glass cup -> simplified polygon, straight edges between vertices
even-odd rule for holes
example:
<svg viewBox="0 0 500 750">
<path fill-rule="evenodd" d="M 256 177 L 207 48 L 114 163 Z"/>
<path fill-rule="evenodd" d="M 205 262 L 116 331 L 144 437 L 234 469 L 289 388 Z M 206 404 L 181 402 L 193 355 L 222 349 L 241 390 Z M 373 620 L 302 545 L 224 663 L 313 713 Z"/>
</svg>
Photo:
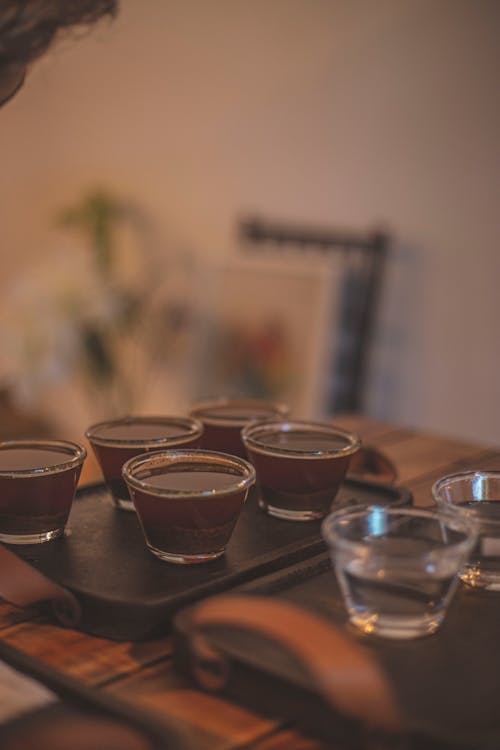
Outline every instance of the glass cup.
<svg viewBox="0 0 500 750">
<path fill-rule="evenodd" d="M 318 422 L 269 420 L 248 425 L 242 432 L 242 439 L 250 459 L 255 467 L 260 493 L 259 504 L 268 514 L 283 519 L 297 521 L 306 521 L 322 518 L 328 513 L 347 471 L 351 456 L 359 449 L 360 441 L 356 435 L 337 428 L 328 423 Z"/>
<path fill-rule="evenodd" d="M 441 624 L 456 588 L 460 573 L 476 540 L 476 528 L 470 520 L 457 514 L 445 513 L 439 514 L 428 510 L 368 506 L 357 508 L 347 508 L 334 512 L 325 519 L 322 526 L 323 536 L 329 547 L 333 566 L 344 598 L 350 621 L 358 629 L 364 633 L 395 639 L 407 639 L 421 637 L 435 632 Z"/>
<path fill-rule="evenodd" d="M 128 461 L 123 468 L 123 476 L 128 486 L 149 550 L 160 559 L 174 563 L 187 564 L 208 562 L 223 555 L 251 486 L 255 483 L 255 470 L 249 463 L 241 458 L 218 452 L 184 449 L 139 456 Z"/>
<path fill-rule="evenodd" d="M 478 539 L 461 577 L 465 584 L 473 587 L 495 591 L 500 591 L 500 471 L 469 471 L 444 477 L 437 481 L 432 488 L 433 497 L 439 509 L 445 509 L 463 513 L 475 521 L 478 527 Z"/>
<path fill-rule="evenodd" d="M 190 418 L 165 416 L 161 417 L 149 416 L 135 416 L 98 423 L 88 428 L 85 434 L 91 445 L 102 471 L 107 486 L 117 507 L 124 510 L 134 511 L 127 487 L 122 476 L 122 468 L 125 462 L 139 454 L 179 447 L 198 447 L 203 431 L 203 425 L 197 420 Z"/>
<path fill-rule="evenodd" d="M 241 431 L 249 422 L 260 421 L 270 418 L 287 418 L 289 411 L 289 407 L 283 404 L 267 401 L 263 399 L 222 399 L 202 401 L 193 405 L 190 412 L 191 416 L 201 420 L 204 426 L 204 432 L 201 445 L 204 449 L 226 452 L 246 459 L 247 455 L 241 437 Z"/>
<path fill-rule="evenodd" d="M 76 443 L 59 440 L 18 440 L 0 442 L 0 541 L 11 544 L 32 544 L 46 542 L 61 536 L 64 532 L 84 460 L 87 454 L 84 447 Z"/>
</svg>

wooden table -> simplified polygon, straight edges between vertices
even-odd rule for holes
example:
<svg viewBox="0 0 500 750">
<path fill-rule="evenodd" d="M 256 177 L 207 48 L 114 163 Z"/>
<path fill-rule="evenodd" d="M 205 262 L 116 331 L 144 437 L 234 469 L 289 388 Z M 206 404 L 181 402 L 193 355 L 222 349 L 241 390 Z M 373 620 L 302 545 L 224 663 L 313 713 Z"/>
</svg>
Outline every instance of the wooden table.
<svg viewBox="0 0 500 750">
<path fill-rule="evenodd" d="M 5 604 L 0 604 L 0 634 L 5 642 L 90 686 L 109 692 L 161 716 L 180 727 L 186 735 L 188 748 L 209 748 L 213 750 L 231 750 L 244 747 L 254 750 L 320 750 L 325 747 L 322 743 L 302 736 L 284 722 L 259 716 L 218 697 L 201 693 L 185 682 L 173 669 L 171 639 L 167 637 L 144 643 L 119 643 L 89 636 L 77 631 L 62 628 L 32 612 L 17 610 Z M 394 462 L 398 470 L 400 483 L 412 491 L 416 506 L 432 505 L 430 490 L 434 481 L 443 475 L 466 469 L 500 469 L 500 450 L 379 423 L 360 417 L 346 417 L 336 419 L 336 424 L 357 431 L 365 443 L 379 448 Z"/>
</svg>

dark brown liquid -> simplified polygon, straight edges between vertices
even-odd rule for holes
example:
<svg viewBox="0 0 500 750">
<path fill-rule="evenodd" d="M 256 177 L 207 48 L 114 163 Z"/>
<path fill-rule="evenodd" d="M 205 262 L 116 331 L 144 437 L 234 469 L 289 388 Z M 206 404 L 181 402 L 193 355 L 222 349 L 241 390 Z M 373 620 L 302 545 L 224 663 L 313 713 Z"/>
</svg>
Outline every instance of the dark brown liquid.
<svg viewBox="0 0 500 750">
<path fill-rule="evenodd" d="M 153 547 L 171 554 L 182 555 L 210 554 L 224 548 L 228 542 L 241 510 L 247 491 L 239 489 L 221 496 L 203 496 L 194 494 L 188 498 L 157 496 L 132 488 L 131 494 L 146 537 Z M 155 474 L 147 479 L 148 484 L 165 489 L 194 492 L 212 489 L 224 489 L 239 482 L 240 477 L 230 474 L 208 471 L 167 472 Z"/>
<path fill-rule="evenodd" d="M 26 471 L 44 468 L 53 468 L 68 462 L 73 458 L 74 454 L 67 451 L 42 448 L 7 447 L 0 449 L 0 472 L 19 471 Z"/>
<path fill-rule="evenodd" d="M 341 437 L 318 432 L 302 431 L 296 431 L 276 430 L 276 431 L 262 433 L 258 438 L 260 443 L 265 447 L 307 452 L 309 453 L 338 451 L 346 448 L 350 444 L 347 440 Z"/>
<path fill-rule="evenodd" d="M 207 491 L 225 489 L 233 485 L 237 484 L 240 478 L 238 475 L 213 471 L 170 471 L 151 475 L 147 477 L 147 482 L 149 486 L 157 487 L 165 490 L 169 490 L 186 492 Z"/>
<path fill-rule="evenodd" d="M 212 406 L 196 412 L 197 417 L 201 419 L 215 419 L 229 420 L 237 422 L 242 426 L 251 420 L 262 419 L 269 418 L 280 414 L 280 411 L 271 405 L 267 406 L 257 406 L 235 405 L 227 404 L 229 405 Z"/>
<path fill-rule="evenodd" d="M 166 421 L 145 421 L 144 422 L 138 421 L 133 421 L 114 424 L 104 425 L 93 433 L 96 437 L 107 440 L 124 440 L 128 441 L 157 440 L 162 440 L 170 438 L 175 438 L 188 434 L 188 430 L 180 425 Z"/>
<path fill-rule="evenodd" d="M 108 488 L 113 496 L 118 501 L 130 502 L 129 493 L 121 474 L 124 463 L 130 459 L 143 453 L 147 453 L 169 448 L 168 443 L 160 445 L 156 445 L 124 447 L 116 445 L 103 445 L 96 443 L 92 443 L 92 447 L 100 466 Z M 185 447 L 196 448 L 199 446 L 200 438 L 196 436 L 186 437 L 185 441 L 177 441 L 177 437 L 179 433 L 178 426 L 175 436 L 175 447 Z"/>
<path fill-rule="evenodd" d="M 42 533 L 65 527 L 81 470 L 82 465 L 52 473 L 14 477 L 0 477 L 0 533 L 14 535 Z M 5 471 L 55 467 L 71 460 L 74 455 L 68 452 L 48 449 L 20 448 L 7 448 L 0 451 L 0 470 Z"/>
<path fill-rule="evenodd" d="M 334 451 L 346 446 L 346 441 L 341 438 L 320 433 L 308 434 L 302 431 L 292 432 L 275 432 L 267 435 L 266 444 L 269 448 L 276 447 L 308 451 L 310 456 L 301 457 L 300 455 L 289 456 L 266 453 L 249 448 L 249 457 L 255 467 L 262 498 L 268 505 L 285 510 L 294 511 L 307 511 L 324 515 L 328 513 L 346 473 L 351 455 L 324 456 L 310 457 L 314 451 Z"/>
</svg>

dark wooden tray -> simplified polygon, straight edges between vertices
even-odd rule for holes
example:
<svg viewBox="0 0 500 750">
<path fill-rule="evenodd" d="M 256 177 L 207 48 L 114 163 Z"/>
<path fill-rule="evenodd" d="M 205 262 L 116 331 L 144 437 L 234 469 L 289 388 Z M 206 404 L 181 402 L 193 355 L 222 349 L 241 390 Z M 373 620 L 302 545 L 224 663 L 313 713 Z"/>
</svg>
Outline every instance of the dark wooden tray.
<svg viewBox="0 0 500 750">
<path fill-rule="evenodd" d="M 497 641 L 500 630 L 500 596 L 494 593 L 477 591 L 460 586 L 441 629 L 432 636 L 409 641 L 392 641 L 358 634 L 349 624 L 338 584 L 331 567 L 328 553 L 323 553 L 237 588 L 232 593 L 281 597 L 327 618 L 338 628 L 353 635 L 375 655 L 393 688 L 405 718 L 406 734 L 398 741 L 392 738 L 387 747 L 408 750 L 489 750 L 500 747 L 500 713 L 498 709 L 498 697 L 500 693 L 500 652 Z M 327 740 L 358 749 L 363 746 L 359 729 L 343 716 L 332 714 L 332 709 L 325 704 L 308 676 L 287 653 L 257 634 L 227 628 L 210 630 L 210 642 L 227 663 L 230 677 L 223 691 L 230 697 L 261 713 L 288 718 L 296 726 Z M 175 618 L 175 657 L 178 668 L 196 682 L 196 673 L 189 658 L 191 633 L 190 612 L 189 608 Z M 386 747 L 383 741 L 377 747 Z"/>
<path fill-rule="evenodd" d="M 251 494 L 243 510 L 224 557 L 206 564 L 186 566 L 175 565 L 160 561 L 146 549 L 136 514 L 115 509 L 105 487 L 100 484 L 86 486 L 78 491 L 69 520 L 69 531 L 65 537 L 43 545 L 9 546 L 13 551 L 53 580 L 72 591 L 80 602 L 83 612 L 81 629 L 90 633 L 119 640 L 139 640 L 164 633 L 173 614 L 193 601 L 248 581 L 304 559 L 325 549 L 320 534 L 320 522 L 296 523 L 273 518 L 260 511 L 255 493 Z M 336 503 L 365 503 L 410 504 L 412 495 L 405 489 L 348 478 L 337 495 Z"/>
</svg>

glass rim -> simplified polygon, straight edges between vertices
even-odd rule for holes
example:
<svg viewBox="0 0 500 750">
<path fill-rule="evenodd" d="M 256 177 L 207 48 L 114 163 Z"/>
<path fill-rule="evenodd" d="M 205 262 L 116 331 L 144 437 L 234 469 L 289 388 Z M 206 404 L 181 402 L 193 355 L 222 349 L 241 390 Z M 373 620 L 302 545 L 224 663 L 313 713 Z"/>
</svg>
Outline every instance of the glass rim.
<svg viewBox="0 0 500 750">
<path fill-rule="evenodd" d="M 446 549 L 453 549 L 462 547 L 466 549 L 473 546 L 477 536 L 477 526 L 471 518 L 464 514 L 436 510 L 432 508 L 398 507 L 370 504 L 345 507 L 331 512 L 323 521 L 321 525 L 321 534 L 329 546 L 363 550 L 369 549 L 371 545 L 369 541 L 357 540 L 349 540 L 340 535 L 333 526 L 343 519 L 350 520 L 365 516 L 371 511 L 380 510 L 387 516 L 401 516 L 405 518 L 419 518 L 461 526 L 461 530 L 465 535 L 464 539 L 456 542 L 441 545 Z"/>
<path fill-rule="evenodd" d="M 87 451 L 85 447 L 78 442 L 54 439 L 21 439 L 15 440 L 0 441 L 0 451 L 5 450 L 12 450 L 18 448 L 39 449 L 58 450 L 69 455 L 70 451 L 73 455 L 60 463 L 35 468 L 25 469 L 0 469 L 0 478 L 11 478 L 32 477 L 36 476 L 60 473 L 82 465 L 87 455 Z"/>
<path fill-rule="evenodd" d="M 174 446 L 187 439 L 195 439 L 201 437 L 204 429 L 201 421 L 189 416 L 147 416 L 130 415 L 121 418 L 102 421 L 94 424 L 86 429 L 85 436 L 91 443 L 108 447 L 116 447 L 145 448 L 158 446 L 165 449 L 170 445 Z M 99 435 L 98 430 L 108 427 L 130 424 L 132 423 L 176 425 L 185 427 L 186 431 L 175 436 L 152 438 L 115 438 Z"/>
<path fill-rule="evenodd" d="M 361 445 L 361 439 L 357 434 L 337 427 L 327 422 L 304 420 L 289 420 L 270 419 L 252 422 L 243 429 L 241 435 L 243 443 L 247 449 L 252 449 L 258 452 L 281 457 L 309 459 L 315 459 L 341 457 L 350 455 L 356 452 Z M 302 450 L 277 446 L 270 446 L 261 442 L 254 436 L 253 432 L 269 432 L 270 430 L 288 432 L 303 430 L 308 428 L 319 433 L 327 434 L 342 438 L 346 441 L 346 446 L 334 449 Z"/>
<path fill-rule="evenodd" d="M 218 398 L 201 400 L 193 403 L 190 409 L 190 415 L 200 420 L 204 423 L 210 426 L 221 426 L 234 427 L 243 426 L 250 422 L 260 421 L 267 418 L 261 415 L 244 417 L 238 416 L 210 414 L 207 415 L 203 412 L 219 408 L 235 406 L 263 408 L 268 408 L 269 412 L 269 418 L 273 418 L 280 417 L 284 418 L 288 415 L 290 410 L 288 406 L 281 402 L 255 398 L 230 398 L 222 397 Z"/>
<path fill-rule="evenodd" d="M 432 496 L 436 504 L 439 508 L 443 508 L 454 513 L 468 516 L 480 521 L 490 527 L 500 526 L 500 519 L 490 518 L 482 518 L 480 512 L 472 507 L 462 508 L 452 501 L 440 496 L 440 490 L 444 487 L 456 485 L 464 481 L 471 481 L 475 479 L 494 479 L 500 482 L 500 470 L 470 470 L 443 476 L 432 485 Z M 480 504 L 482 499 L 473 501 Z M 500 503 L 500 499 L 496 501 Z"/>
<path fill-rule="evenodd" d="M 476 478 L 492 478 L 500 481 L 500 470 L 469 470 L 467 471 L 459 472 L 441 477 L 440 479 L 436 480 L 432 486 L 432 493 L 435 500 L 437 501 L 438 497 L 437 493 L 443 486 L 456 484 L 461 481 Z"/>
<path fill-rule="evenodd" d="M 256 473 L 252 464 L 240 457 L 221 452 L 198 449 L 175 449 L 137 455 L 125 462 L 122 468 L 122 476 L 126 483 L 135 489 L 157 496 L 166 496 L 179 498 L 200 497 L 212 497 L 230 494 L 248 489 L 256 482 Z M 241 470 L 240 476 L 233 474 L 236 481 L 230 486 L 215 490 L 177 490 L 149 485 L 147 480 L 140 479 L 133 475 L 133 471 L 142 467 L 146 464 L 175 465 L 189 460 L 193 463 L 206 466 L 215 465 L 221 466 L 228 465 Z"/>
</svg>

